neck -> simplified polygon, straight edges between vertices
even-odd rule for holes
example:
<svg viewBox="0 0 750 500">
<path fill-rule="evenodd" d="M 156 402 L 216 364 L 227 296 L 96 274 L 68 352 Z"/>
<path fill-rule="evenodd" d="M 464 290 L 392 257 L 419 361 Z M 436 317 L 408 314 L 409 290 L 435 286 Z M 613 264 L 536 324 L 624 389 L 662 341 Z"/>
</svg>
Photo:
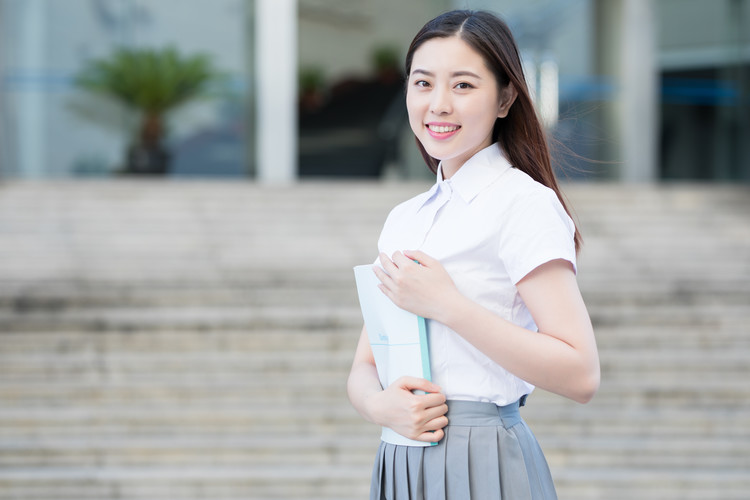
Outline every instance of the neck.
<svg viewBox="0 0 750 500">
<path fill-rule="evenodd" d="M 455 175 L 460 168 L 461 168 L 462 164 L 455 165 L 450 163 L 442 162 L 441 165 L 441 171 L 443 179 L 444 180 L 450 179 L 454 175 Z"/>
</svg>

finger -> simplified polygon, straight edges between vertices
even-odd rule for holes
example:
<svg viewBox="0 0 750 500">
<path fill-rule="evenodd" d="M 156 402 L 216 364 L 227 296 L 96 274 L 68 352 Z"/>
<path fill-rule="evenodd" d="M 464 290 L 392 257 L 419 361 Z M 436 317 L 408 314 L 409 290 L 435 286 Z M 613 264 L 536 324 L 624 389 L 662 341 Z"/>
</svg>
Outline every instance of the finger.
<svg viewBox="0 0 750 500">
<path fill-rule="evenodd" d="M 373 271 L 377 278 L 379 279 L 381 283 L 385 284 L 386 286 L 390 284 L 391 280 L 391 278 L 383 269 L 378 266 L 373 266 Z"/>
<path fill-rule="evenodd" d="M 409 259 L 417 262 L 427 267 L 434 267 L 434 265 L 438 263 L 438 261 L 425 253 L 421 251 L 417 250 L 404 251 L 404 255 Z"/>
<path fill-rule="evenodd" d="M 422 401 L 425 408 L 433 408 L 442 406 L 446 404 L 446 398 L 444 394 L 436 392 L 437 393 L 429 393 L 425 394 Z M 447 405 L 445 410 L 447 412 Z"/>
<path fill-rule="evenodd" d="M 445 416 L 448 410 L 448 406 L 446 404 L 442 404 L 434 407 L 430 407 L 425 409 L 424 413 L 426 421 L 430 421 L 436 419 L 440 417 Z"/>
<path fill-rule="evenodd" d="M 438 442 L 443 439 L 444 435 L 444 431 L 441 429 L 433 431 L 428 431 L 421 434 L 414 439 L 425 442 Z"/>
<path fill-rule="evenodd" d="M 423 378 L 404 376 L 399 378 L 396 382 L 402 387 L 409 390 L 420 390 L 429 393 L 442 393 L 441 387 Z M 445 401 L 444 400 L 435 404 L 440 404 Z M 437 394 L 440 396 L 445 397 L 441 394 Z M 435 395 L 427 395 L 431 397 Z"/>
<path fill-rule="evenodd" d="M 398 268 L 390 258 L 383 251 L 379 255 L 379 259 L 382 267 L 386 273 L 390 274 L 394 271 L 398 269 Z"/>
<path fill-rule="evenodd" d="M 424 429 L 428 431 L 436 431 L 442 429 L 448 425 L 448 418 L 444 416 L 440 416 L 427 422 L 424 426 Z"/>
<path fill-rule="evenodd" d="M 390 289 L 389 289 L 383 284 L 379 284 L 378 287 L 381 292 L 389 299 L 395 304 L 396 298 L 393 294 Z"/>
<path fill-rule="evenodd" d="M 414 260 L 406 256 L 401 252 L 395 252 L 392 257 L 393 262 L 398 268 L 407 267 L 405 266 L 415 265 Z"/>
</svg>

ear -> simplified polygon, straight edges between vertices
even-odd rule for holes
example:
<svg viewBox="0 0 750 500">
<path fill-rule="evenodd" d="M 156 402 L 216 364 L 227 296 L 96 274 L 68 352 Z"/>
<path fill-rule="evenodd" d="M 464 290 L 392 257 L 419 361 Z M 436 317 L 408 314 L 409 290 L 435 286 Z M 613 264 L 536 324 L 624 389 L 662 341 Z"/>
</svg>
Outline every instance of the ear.
<svg viewBox="0 0 750 500">
<path fill-rule="evenodd" d="M 508 114 L 509 110 L 516 99 L 518 94 L 515 88 L 512 83 L 508 83 L 500 92 L 500 100 L 498 110 L 498 118 L 505 118 Z"/>
</svg>

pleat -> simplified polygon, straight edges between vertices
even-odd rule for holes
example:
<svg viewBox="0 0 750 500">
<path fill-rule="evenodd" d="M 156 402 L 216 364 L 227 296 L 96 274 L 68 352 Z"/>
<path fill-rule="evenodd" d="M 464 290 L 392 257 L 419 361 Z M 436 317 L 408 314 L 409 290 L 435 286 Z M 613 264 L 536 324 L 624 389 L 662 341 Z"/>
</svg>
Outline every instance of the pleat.
<svg viewBox="0 0 750 500">
<path fill-rule="evenodd" d="M 423 475 L 424 485 L 425 499 L 436 500 L 444 500 L 447 498 L 446 489 L 446 479 L 445 475 L 446 465 L 446 448 L 447 436 L 450 426 L 444 429 L 446 435 L 440 443 L 436 446 L 432 446 L 424 449 Z"/>
<path fill-rule="evenodd" d="M 395 446 L 389 445 L 384 446 L 384 462 L 383 466 L 384 470 L 384 480 L 382 485 L 381 498 L 383 500 L 395 500 L 396 488 L 395 483 L 398 471 L 395 467 Z"/>
<path fill-rule="evenodd" d="M 445 428 L 445 437 L 437 446 L 419 447 L 406 447 L 383 443 L 379 446 L 372 477 L 371 500 L 496 500 L 553 500 L 557 498 L 547 462 L 536 439 L 518 413 L 518 407 L 497 407 L 488 403 L 460 402 L 448 405 L 451 424 Z"/>
<path fill-rule="evenodd" d="M 458 426 L 452 426 L 449 433 L 445 437 L 446 457 L 445 470 L 446 486 L 447 498 L 455 499 L 463 498 L 470 499 L 471 495 L 469 480 L 470 473 L 469 462 L 469 447 L 470 427 Z"/>
<path fill-rule="evenodd" d="M 470 473 L 469 477 L 471 498 L 484 499 L 501 499 L 498 451 L 495 447 L 487 444 L 497 441 L 497 427 L 471 427 L 469 441 L 469 465 Z"/>
<path fill-rule="evenodd" d="M 423 468 L 424 450 L 419 447 L 407 447 L 407 467 L 408 471 L 407 476 L 409 480 L 409 500 L 420 500 L 424 498 L 424 489 Z"/>
<path fill-rule="evenodd" d="M 516 437 L 520 445 L 519 447 L 522 451 L 523 459 L 528 476 L 528 483 L 531 493 L 532 500 L 557 500 L 557 495 L 551 477 L 550 471 L 542 450 L 533 434 L 525 422 L 523 422 L 512 427 L 512 432 Z"/>
<path fill-rule="evenodd" d="M 383 467 L 384 463 L 383 456 L 385 445 L 385 443 L 381 442 L 377 452 L 373 469 L 370 496 L 370 500 L 381 500 L 381 493 L 383 490 L 383 484 L 384 480 L 383 473 Z"/>
<path fill-rule="evenodd" d="M 514 432 L 499 426 L 496 430 L 497 440 L 497 447 L 499 459 L 499 472 L 501 487 L 501 498 L 505 499 L 520 500 L 531 500 L 532 498 L 527 470 L 521 445 Z"/>
<path fill-rule="evenodd" d="M 395 446 L 394 461 L 394 472 L 393 477 L 395 489 L 395 498 L 399 500 L 409 500 L 409 479 L 407 459 L 407 447 L 403 446 Z M 402 471 L 408 472 L 406 474 L 398 472 Z"/>
</svg>

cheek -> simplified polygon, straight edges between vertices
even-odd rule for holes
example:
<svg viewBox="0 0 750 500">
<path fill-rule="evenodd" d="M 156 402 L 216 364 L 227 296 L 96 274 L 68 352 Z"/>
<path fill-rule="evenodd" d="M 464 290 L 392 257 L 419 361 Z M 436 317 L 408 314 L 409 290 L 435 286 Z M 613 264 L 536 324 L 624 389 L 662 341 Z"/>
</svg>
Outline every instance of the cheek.
<svg viewBox="0 0 750 500">
<path fill-rule="evenodd" d="M 418 129 L 422 128 L 423 112 L 422 105 L 419 100 L 412 95 L 408 93 L 406 99 L 406 104 L 409 121 L 411 128 L 416 133 Z"/>
<path fill-rule="evenodd" d="M 472 110 L 472 114 L 475 120 L 479 123 L 481 123 L 486 126 L 494 126 L 495 120 L 497 119 L 499 110 L 499 105 L 497 102 L 487 101 L 480 104 Z"/>
</svg>

